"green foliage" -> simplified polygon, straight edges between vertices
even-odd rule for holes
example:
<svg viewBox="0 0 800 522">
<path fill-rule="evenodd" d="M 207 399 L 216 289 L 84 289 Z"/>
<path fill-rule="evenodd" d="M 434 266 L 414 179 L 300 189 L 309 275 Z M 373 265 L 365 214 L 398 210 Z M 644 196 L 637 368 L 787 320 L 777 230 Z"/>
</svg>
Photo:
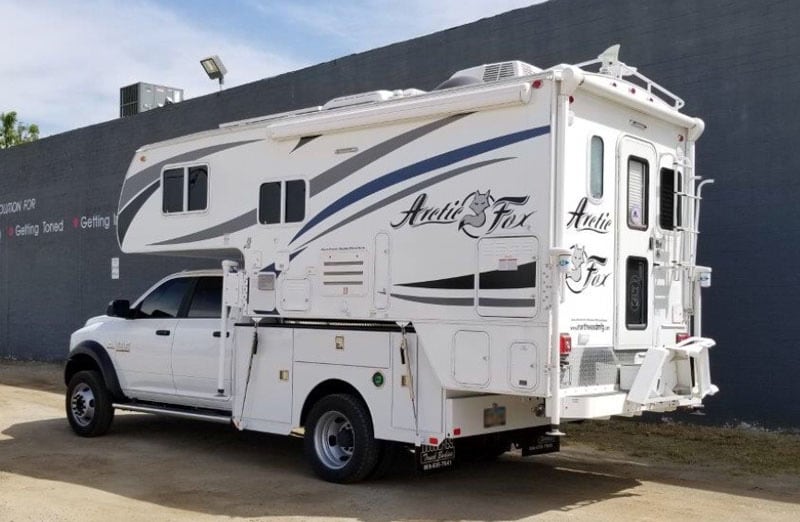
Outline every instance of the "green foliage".
<svg viewBox="0 0 800 522">
<path fill-rule="evenodd" d="M 39 127 L 35 124 L 26 125 L 17 121 L 17 114 L 14 110 L 6 113 L 0 113 L 0 122 L 2 126 L 0 129 L 0 149 L 9 148 L 19 144 L 35 141 L 39 138 Z"/>
</svg>

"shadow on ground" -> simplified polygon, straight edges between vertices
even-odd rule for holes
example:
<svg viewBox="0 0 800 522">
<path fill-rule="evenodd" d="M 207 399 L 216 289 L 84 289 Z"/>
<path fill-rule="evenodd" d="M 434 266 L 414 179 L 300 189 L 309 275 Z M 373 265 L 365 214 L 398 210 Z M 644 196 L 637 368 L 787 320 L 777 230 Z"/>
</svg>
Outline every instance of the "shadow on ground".
<svg viewBox="0 0 800 522">
<path fill-rule="evenodd" d="M 516 519 L 547 511 L 564 511 L 613 498 L 633 495 L 626 491 L 638 485 L 637 480 L 562 468 L 556 465 L 506 456 L 496 462 L 466 465 L 449 472 L 423 477 L 415 474 L 410 457 L 392 474 L 383 480 L 347 486 L 324 483 L 311 474 L 303 457 L 302 440 L 256 433 L 239 433 L 228 427 L 178 419 L 129 414 L 117 416 L 111 432 L 103 438 L 85 439 L 73 435 L 63 418 L 15 424 L 2 433 L 11 438 L 0 441 L 0 471 L 42 479 L 76 484 L 163 506 L 214 515 L 241 516 L 318 516 L 353 517 L 365 520 L 408 519 Z"/>
</svg>

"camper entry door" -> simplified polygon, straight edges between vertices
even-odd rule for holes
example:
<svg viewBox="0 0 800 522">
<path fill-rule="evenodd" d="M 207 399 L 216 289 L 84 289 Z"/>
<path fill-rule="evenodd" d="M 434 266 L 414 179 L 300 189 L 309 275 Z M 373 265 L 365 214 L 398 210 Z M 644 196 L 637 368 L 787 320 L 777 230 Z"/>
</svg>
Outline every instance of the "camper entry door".
<svg viewBox="0 0 800 522">
<path fill-rule="evenodd" d="M 618 142 L 617 161 L 617 229 L 618 239 L 616 247 L 616 319 L 615 346 L 619 349 L 646 349 L 653 343 L 653 293 L 651 276 L 653 268 L 652 230 L 655 226 L 655 206 L 653 199 L 655 194 L 656 152 L 652 144 L 632 137 L 624 137 Z"/>
</svg>

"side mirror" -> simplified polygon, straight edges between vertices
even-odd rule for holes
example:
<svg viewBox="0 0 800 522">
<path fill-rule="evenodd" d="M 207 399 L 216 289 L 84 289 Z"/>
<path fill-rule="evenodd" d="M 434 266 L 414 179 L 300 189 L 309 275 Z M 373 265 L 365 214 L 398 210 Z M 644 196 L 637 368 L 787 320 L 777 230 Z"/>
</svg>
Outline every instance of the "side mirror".
<svg viewBox="0 0 800 522">
<path fill-rule="evenodd" d="M 113 317 L 130 318 L 131 313 L 130 304 L 130 300 L 113 300 L 108 306 L 106 313 L 106 315 Z"/>
</svg>

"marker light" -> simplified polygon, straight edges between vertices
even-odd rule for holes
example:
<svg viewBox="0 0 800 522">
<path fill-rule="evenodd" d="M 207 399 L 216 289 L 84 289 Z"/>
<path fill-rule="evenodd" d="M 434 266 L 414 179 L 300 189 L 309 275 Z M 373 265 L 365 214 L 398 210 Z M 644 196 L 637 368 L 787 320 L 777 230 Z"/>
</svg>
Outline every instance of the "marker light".
<svg viewBox="0 0 800 522">
<path fill-rule="evenodd" d="M 676 344 L 680 343 L 685 340 L 689 338 L 691 336 L 687 333 L 683 332 L 681 333 L 677 333 L 676 336 Z"/>
<path fill-rule="evenodd" d="M 572 349 L 571 336 L 568 334 L 562 333 L 560 335 L 560 339 L 559 352 L 561 356 L 565 356 L 570 354 Z"/>
</svg>

